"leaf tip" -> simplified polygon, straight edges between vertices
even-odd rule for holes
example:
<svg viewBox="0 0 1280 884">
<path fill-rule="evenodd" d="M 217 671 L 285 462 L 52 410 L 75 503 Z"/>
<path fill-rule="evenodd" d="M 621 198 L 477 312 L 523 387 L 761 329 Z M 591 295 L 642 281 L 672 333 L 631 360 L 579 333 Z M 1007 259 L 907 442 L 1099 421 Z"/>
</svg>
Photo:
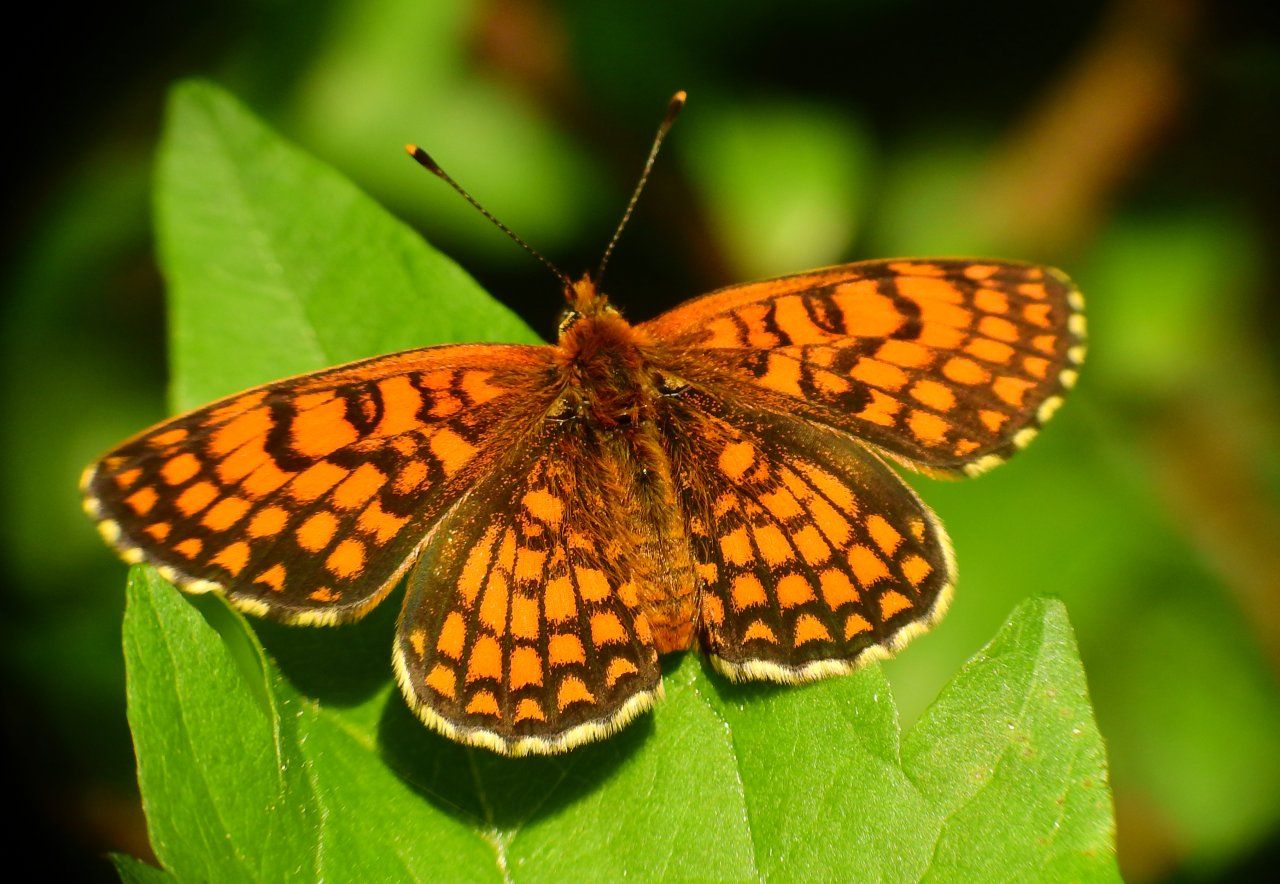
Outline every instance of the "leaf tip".
<svg viewBox="0 0 1280 884">
<path fill-rule="evenodd" d="M 1032 596 L 1019 603 L 1014 609 L 1009 618 L 1009 623 L 1038 621 L 1046 627 L 1069 627 L 1069 620 L 1065 604 L 1060 598 L 1049 596 Z"/>
<path fill-rule="evenodd" d="M 204 77 L 186 77 L 174 81 L 169 88 L 167 97 L 170 106 L 198 101 L 206 101 L 210 99 L 226 99 L 230 94 L 222 87 L 214 81 Z"/>
</svg>

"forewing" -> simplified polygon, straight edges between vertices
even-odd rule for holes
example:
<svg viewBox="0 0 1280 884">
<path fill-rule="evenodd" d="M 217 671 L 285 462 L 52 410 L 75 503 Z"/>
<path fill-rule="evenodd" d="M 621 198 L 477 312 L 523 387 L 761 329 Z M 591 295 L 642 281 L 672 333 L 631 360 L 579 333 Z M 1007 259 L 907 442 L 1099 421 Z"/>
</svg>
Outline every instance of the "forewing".
<svg viewBox="0 0 1280 884">
<path fill-rule="evenodd" d="M 513 755 L 559 752 L 608 735 L 651 706 L 660 689 L 660 672 L 649 624 L 639 607 L 631 559 L 638 549 L 637 516 L 620 488 L 617 466 L 591 436 L 550 421 L 527 450 L 513 450 L 506 465 L 439 524 L 410 579 L 395 651 L 396 672 L 406 699 L 428 725 L 457 740 Z"/>
<path fill-rule="evenodd" d="M 855 441 L 835 431 L 732 402 L 692 388 L 667 404 L 664 425 L 700 577 L 701 637 L 714 665 L 731 678 L 803 681 L 845 671 L 895 650 L 941 617 L 949 598 L 954 570 L 947 538 L 937 518 L 884 462 Z"/>
<path fill-rule="evenodd" d="M 1074 384 L 1084 353 L 1083 299 L 1069 279 L 1056 269 L 1012 262 L 943 260 L 893 260 L 863 262 L 721 290 L 691 301 L 640 326 L 673 370 L 695 383 L 733 388 L 774 411 L 799 415 L 851 433 L 912 466 L 940 472 L 981 473 L 1027 444 L 1060 403 L 1064 391 Z"/>
<path fill-rule="evenodd" d="M 220 590 L 241 609 L 291 622 L 331 623 L 358 618 L 384 596 L 412 559 L 434 520 L 492 466 L 498 451 L 535 425 L 550 400 L 550 348 L 509 345 L 472 345 L 407 351 L 269 384 L 162 423 L 119 446 L 87 470 L 83 482 L 86 509 L 127 562 L 147 561 L 189 592 Z"/>
</svg>

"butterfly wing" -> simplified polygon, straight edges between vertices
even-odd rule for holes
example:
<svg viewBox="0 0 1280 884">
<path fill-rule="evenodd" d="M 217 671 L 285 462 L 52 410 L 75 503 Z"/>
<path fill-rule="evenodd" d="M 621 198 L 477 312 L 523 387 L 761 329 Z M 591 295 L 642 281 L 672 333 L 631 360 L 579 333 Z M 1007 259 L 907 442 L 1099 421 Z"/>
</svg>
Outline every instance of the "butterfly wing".
<svg viewBox="0 0 1280 884">
<path fill-rule="evenodd" d="M 492 466 L 497 452 L 534 425 L 552 398 L 550 348 L 512 345 L 471 345 L 428 348 L 380 357 L 255 388 L 161 424 L 120 445 L 87 470 L 83 482 L 86 510 L 98 521 L 101 532 L 129 562 L 147 561 L 190 592 L 220 590 L 239 608 L 290 622 L 335 623 L 360 617 L 383 597 L 411 562 L 433 522 Z"/>
<path fill-rule="evenodd" d="M 848 432 L 911 466 L 935 472 L 978 474 L 1027 444 L 1060 403 L 1064 391 L 1074 384 L 1084 353 L 1083 299 L 1067 277 L 1055 269 L 1002 261 L 892 260 L 862 262 L 726 289 L 693 300 L 640 326 L 672 371 L 693 383 L 735 390 L 738 396 Z"/>
<path fill-rule="evenodd" d="M 841 432 L 728 399 L 719 391 L 690 388 L 667 403 L 662 421 L 702 585 L 699 598 L 702 641 L 716 668 L 731 678 L 801 682 L 845 671 L 894 651 L 941 616 L 949 599 L 954 570 L 948 539 L 936 517 L 881 459 Z"/>
<path fill-rule="evenodd" d="M 454 739 L 513 755 L 559 752 L 608 735 L 651 706 L 660 691 L 660 672 L 649 622 L 640 608 L 633 559 L 642 545 L 638 513 L 622 489 L 626 477 L 613 456 L 589 430 L 546 421 L 535 439 L 440 522 L 411 576 L 395 649 L 396 670 L 403 694 L 424 722 Z"/>
</svg>

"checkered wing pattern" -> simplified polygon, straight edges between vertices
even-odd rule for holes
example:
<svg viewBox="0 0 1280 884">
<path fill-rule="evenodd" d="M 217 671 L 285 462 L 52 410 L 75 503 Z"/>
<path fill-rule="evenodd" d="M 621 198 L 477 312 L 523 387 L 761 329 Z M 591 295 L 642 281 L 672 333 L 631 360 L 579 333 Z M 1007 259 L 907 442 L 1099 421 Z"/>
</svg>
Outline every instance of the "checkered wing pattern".
<svg viewBox="0 0 1280 884">
<path fill-rule="evenodd" d="M 1083 357 L 1085 328 L 1082 297 L 1065 274 L 1040 266 L 998 261 L 892 260 L 856 263 L 722 290 L 693 300 L 638 327 L 660 347 L 669 347 L 671 369 L 687 379 L 709 385 L 749 387 L 749 396 L 775 410 L 846 431 L 911 466 L 933 472 L 979 474 L 1027 444 L 1060 403 L 1063 393 L 1074 383 Z"/>
<path fill-rule="evenodd" d="M 892 652 L 940 617 L 949 598 L 954 569 L 945 532 L 930 510 L 878 457 L 841 433 L 723 399 L 692 387 L 670 404 L 664 421 L 700 579 L 699 608 L 703 643 L 715 666 L 730 678 L 801 682 L 845 671 Z"/>
<path fill-rule="evenodd" d="M 439 524 L 412 575 L 396 642 L 395 667 L 405 698 L 427 724 L 458 740 L 514 755 L 553 752 L 608 735 L 651 706 L 660 691 L 660 671 L 650 625 L 638 599 L 636 553 L 644 547 L 638 514 L 620 489 L 618 462 L 595 435 L 548 421 L 526 450 L 513 452 L 495 476 L 471 494 Z"/>
<path fill-rule="evenodd" d="M 86 506 L 105 536 L 130 562 L 147 561 L 188 591 L 219 590 L 241 609 L 290 622 L 333 623 L 357 618 L 378 602 L 407 568 L 434 521 L 490 468 L 496 452 L 534 426 L 551 397 L 549 349 L 500 344 L 430 348 L 382 357 L 256 388 L 161 424 L 120 445 L 87 471 L 83 483 Z"/>
</svg>

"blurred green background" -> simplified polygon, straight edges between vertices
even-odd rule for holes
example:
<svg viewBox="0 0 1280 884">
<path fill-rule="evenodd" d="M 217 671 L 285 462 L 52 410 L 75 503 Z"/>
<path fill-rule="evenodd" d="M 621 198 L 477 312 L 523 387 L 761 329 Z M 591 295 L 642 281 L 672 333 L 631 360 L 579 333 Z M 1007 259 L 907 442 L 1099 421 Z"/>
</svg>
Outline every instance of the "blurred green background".
<svg viewBox="0 0 1280 884">
<path fill-rule="evenodd" d="M 624 202 L 669 94 L 684 87 L 691 99 L 610 270 L 607 289 L 638 320 L 714 286 L 856 258 L 908 255 L 982 255 L 1048 261 L 1071 272 L 1088 296 L 1092 349 L 1078 390 L 1032 449 L 986 478 L 958 484 L 912 480 L 950 526 L 962 572 L 955 605 L 941 627 L 888 666 L 905 719 L 913 719 L 960 663 L 988 639 L 1018 600 L 1033 593 L 1062 596 L 1074 621 L 1113 770 L 1122 870 L 1131 881 L 1228 879 L 1261 874 L 1280 858 L 1280 335 L 1278 225 L 1280 40 L 1265 5 L 1147 0 L 1047 4 L 869 0 L 605 3 L 496 0 L 241 0 L 49 9 L 31 34 L 50 76 L 22 82 L 14 119 L 24 121 L 4 243 L 3 540 L 7 579 L 0 618 L 5 753 L 25 851 L 52 869 L 108 878 L 107 849 L 149 856 L 125 717 L 120 635 L 124 574 L 80 512 L 75 479 L 89 459 L 165 413 L 164 293 L 152 250 L 148 190 L 165 89 L 178 76 L 212 75 L 299 144 L 338 167 L 460 263 L 547 336 L 560 302 L 553 278 L 401 153 L 403 141 L 420 141 L 493 212 L 571 273 L 593 266 Z"/>
</svg>

